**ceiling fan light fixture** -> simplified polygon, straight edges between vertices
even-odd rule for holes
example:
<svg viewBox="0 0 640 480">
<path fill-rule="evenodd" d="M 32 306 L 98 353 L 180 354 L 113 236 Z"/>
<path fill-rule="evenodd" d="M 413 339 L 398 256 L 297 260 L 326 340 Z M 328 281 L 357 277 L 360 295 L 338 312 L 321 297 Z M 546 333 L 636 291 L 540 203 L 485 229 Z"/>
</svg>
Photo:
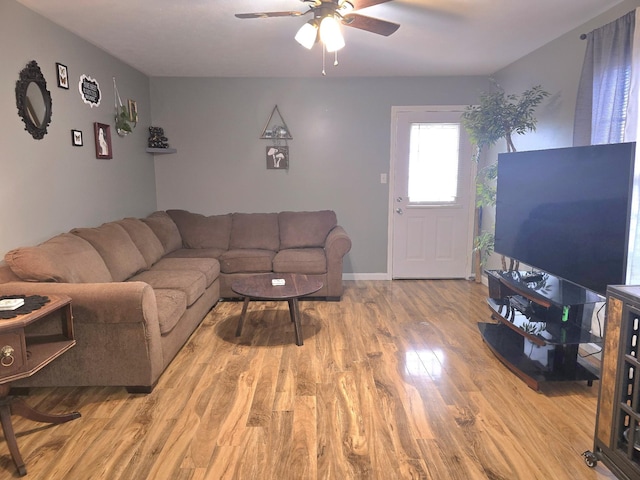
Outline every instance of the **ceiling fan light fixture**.
<svg viewBox="0 0 640 480">
<path fill-rule="evenodd" d="M 337 20 L 334 16 L 330 15 L 323 18 L 320 24 L 320 37 L 328 52 L 334 52 L 341 49 L 345 46 L 344 38 L 340 30 L 339 24 Z"/>
<path fill-rule="evenodd" d="M 298 31 L 295 36 L 295 39 L 299 44 L 308 49 L 312 48 L 316 41 L 318 33 L 318 29 L 317 24 L 314 20 L 310 20 L 310 21 L 304 24 Z"/>
</svg>

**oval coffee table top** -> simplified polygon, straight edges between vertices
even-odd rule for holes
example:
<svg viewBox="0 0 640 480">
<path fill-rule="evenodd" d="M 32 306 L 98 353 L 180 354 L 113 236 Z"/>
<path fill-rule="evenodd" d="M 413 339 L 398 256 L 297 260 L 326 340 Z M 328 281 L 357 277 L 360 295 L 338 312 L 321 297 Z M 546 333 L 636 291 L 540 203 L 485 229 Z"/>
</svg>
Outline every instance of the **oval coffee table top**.
<svg viewBox="0 0 640 480">
<path fill-rule="evenodd" d="M 283 300 L 301 297 L 316 292 L 322 288 L 323 284 L 319 279 L 310 277 L 302 274 L 259 274 L 238 279 L 232 282 L 231 289 L 236 293 L 243 296 L 256 299 L 271 300 Z M 275 279 L 284 279 L 285 285 L 273 285 L 271 281 Z"/>
</svg>

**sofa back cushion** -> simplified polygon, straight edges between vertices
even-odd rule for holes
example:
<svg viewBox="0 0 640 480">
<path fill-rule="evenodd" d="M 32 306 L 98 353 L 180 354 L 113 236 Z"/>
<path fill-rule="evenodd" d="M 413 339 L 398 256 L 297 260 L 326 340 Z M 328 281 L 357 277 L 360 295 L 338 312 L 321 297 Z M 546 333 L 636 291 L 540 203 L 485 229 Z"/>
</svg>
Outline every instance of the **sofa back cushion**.
<svg viewBox="0 0 640 480">
<path fill-rule="evenodd" d="M 139 219 L 135 218 L 126 218 L 116 222 L 125 229 L 144 258 L 148 269 L 159 260 L 164 254 L 164 247 L 158 238 L 148 225 Z"/>
<path fill-rule="evenodd" d="M 204 248 L 213 248 L 223 250 L 228 250 L 231 230 L 231 224 L 232 218 L 231 214 L 209 216 L 193 213 L 183 210 L 167 210 L 167 213 L 177 226 L 182 238 L 182 243 L 185 248 L 199 249 Z"/>
<path fill-rule="evenodd" d="M 37 246 L 17 248 L 6 253 L 4 259 L 14 273 L 24 281 L 43 282 L 76 283 L 95 283 L 112 282 L 112 277 L 110 272 L 101 256 L 89 242 L 71 233 L 65 233 L 54 237 Z"/>
<path fill-rule="evenodd" d="M 277 213 L 234 213 L 232 216 L 232 224 L 229 249 L 259 249 L 277 251 L 279 247 L 280 243 Z"/>
<path fill-rule="evenodd" d="M 326 238 L 329 233 L 337 224 L 337 218 L 334 211 L 326 210 L 321 211 L 307 212 L 280 212 L 279 217 L 280 239 L 280 249 L 314 247 L 324 247 Z"/>
<path fill-rule="evenodd" d="M 182 239 L 179 230 L 175 223 L 167 213 L 162 211 L 158 211 L 141 220 L 150 227 L 162 244 L 164 249 L 164 254 L 172 252 L 182 247 Z"/>
<path fill-rule="evenodd" d="M 103 259 L 114 281 L 124 281 L 140 271 L 146 269 L 146 261 L 124 228 L 120 225 L 114 222 L 110 222 L 95 228 L 76 228 L 70 232 L 89 242 L 98 252 Z"/>
</svg>

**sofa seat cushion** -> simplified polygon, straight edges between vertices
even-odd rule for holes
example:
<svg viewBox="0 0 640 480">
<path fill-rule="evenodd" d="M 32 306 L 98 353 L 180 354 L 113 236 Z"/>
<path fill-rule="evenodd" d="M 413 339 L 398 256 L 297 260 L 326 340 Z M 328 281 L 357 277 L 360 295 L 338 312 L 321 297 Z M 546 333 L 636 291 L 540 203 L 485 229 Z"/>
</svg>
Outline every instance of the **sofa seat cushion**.
<svg viewBox="0 0 640 480">
<path fill-rule="evenodd" d="M 141 220 L 136 218 L 125 218 L 116 222 L 123 227 L 127 232 L 145 260 L 148 269 L 164 255 L 164 247 L 158 238 L 148 225 Z"/>
<path fill-rule="evenodd" d="M 184 270 L 148 270 L 131 277 L 130 281 L 141 281 L 146 283 L 155 289 L 174 289 L 182 291 L 186 294 L 187 306 L 191 306 L 204 292 L 206 288 L 206 277 L 200 272 Z"/>
<path fill-rule="evenodd" d="M 234 213 L 232 216 L 232 224 L 229 248 L 230 250 L 243 249 L 256 249 L 277 251 L 280 245 L 278 219 L 278 213 Z"/>
<path fill-rule="evenodd" d="M 167 210 L 167 214 L 171 217 L 177 226 L 182 238 L 183 246 L 187 248 L 214 248 L 225 250 L 229 249 L 229 244 L 232 220 L 232 214 L 206 216 L 182 210 Z"/>
<path fill-rule="evenodd" d="M 112 276 L 103 259 L 93 246 L 85 240 L 70 233 L 65 233 L 56 236 L 36 246 L 17 248 L 6 253 L 4 259 L 14 273 L 24 281 L 41 282 L 82 283 L 97 283 L 112 282 Z"/>
<path fill-rule="evenodd" d="M 146 217 L 141 220 L 148 225 L 160 241 L 164 249 L 164 254 L 167 254 L 182 247 L 182 240 L 177 226 L 168 214 L 162 211 L 157 211 Z"/>
<path fill-rule="evenodd" d="M 276 255 L 273 261 L 273 271 L 277 273 L 323 274 L 327 272 L 327 264 L 324 249 L 320 248 L 294 248 L 279 251 Z"/>
<path fill-rule="evenodd" d="M 219 277 L 220 271 L 220 265 L 217 259 L 203 258 L 163 258 L 154 265 L 151 269 L 152 271 L 171 270 L 178 270 L 197 271 L 205 275 L 206 281 L 206 286 L 208 287 Z"/>
<path fill-rule="evenodd" d="M 75 228 L 71 232 L 87 241 L 96 249 L 103 259 L 109 270 L 114 281 L 124 281 L 138 272 L 147 268 L 146 261 L 125 229 L 120 225 L 114 222 L 110 222 L 95 228 Z"/>
<path fill-rule="evenodd" d="M 321 210 L 323 211 L 303 212 L 281 212 L 279 215 L 279 221 L 280 249 L 312 247 L 324 247 L 326 238 L 329 233 L 337 224 L 337 218 L 335 212 L 330 210 Z"/>
<path fill-rule="evenodd" d="M 215 248 L 202 248 L 194 249 L 186 248 L 182 248 L 172 252 L 165 256 L 165 258 L 213 258 L 218 259 L 226 250 L 219 249 Z"/>
<path fill-rule="evenodd" d="M 221 272 L 226 274 L 237 273 L 263 273 L 272 271 L 272 262 L 276 252 L 270 250 L 252 249 L 240 249 L 236 250 L 230 250 L 224 253 L 219 259 L 220 263 Z"/>
<path fill-rule="evenodd" d="M 156 288 L 154 292 L 156 299 L 160 332 L 163 336 L 172 331 L 177 324 L 187 308 L 187 296 L 182 290 L 168 289 L 164 289 Z"/>
</svg>

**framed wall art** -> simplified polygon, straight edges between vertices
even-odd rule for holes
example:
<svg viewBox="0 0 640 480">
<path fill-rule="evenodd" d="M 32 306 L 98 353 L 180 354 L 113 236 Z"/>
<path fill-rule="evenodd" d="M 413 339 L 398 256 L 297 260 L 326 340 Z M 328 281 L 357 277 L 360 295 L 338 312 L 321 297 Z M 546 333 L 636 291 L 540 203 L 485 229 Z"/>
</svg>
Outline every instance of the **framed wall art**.
<svg viewBox="0 0 640 480">
<path fill-rule="evenodd" d="M 68 67 L 60 63 L 56 63 L 57 71 L 57 86 L 64 89 L 69 89 Z"/>
<path fill-rule="evenodd" d="M 110 127 L 109 125 L 95 122 L 94 127 L 95 142 L 96 158 L 101 159 L 112 159 L 112 149 Z"/>
<path fill-rule="evenodd" d="M 129 121 L 132 122 L 137 123 L 138 119 L 138 114 L 137 105 L 136 101 L 129 99 L 128 102 L 129 117 Z"/>
<path fill-rule="evenodd" d="M 266 147 L 266 153 L 267 169 L 282 169 L 286 170 L 289 166 L 289 153 L 288 146 L 279 146 L 274 145 Z"/>
<path fill-rule="evenodd" d="M 71 130 L 72 145 L 75 146 L 83 146 L 83 136 L 82 131 L 78 130 Z"/>
<path fill-rule="evenodd" d="M 84 74 L 80 76 L 79 84 L 78 85 L 79 91 L 84 103 L 89 105 L 91 108 L 99 106 L 101 101 L 101 91 L 98 82 L 94 79 Z"/>
</svg>

